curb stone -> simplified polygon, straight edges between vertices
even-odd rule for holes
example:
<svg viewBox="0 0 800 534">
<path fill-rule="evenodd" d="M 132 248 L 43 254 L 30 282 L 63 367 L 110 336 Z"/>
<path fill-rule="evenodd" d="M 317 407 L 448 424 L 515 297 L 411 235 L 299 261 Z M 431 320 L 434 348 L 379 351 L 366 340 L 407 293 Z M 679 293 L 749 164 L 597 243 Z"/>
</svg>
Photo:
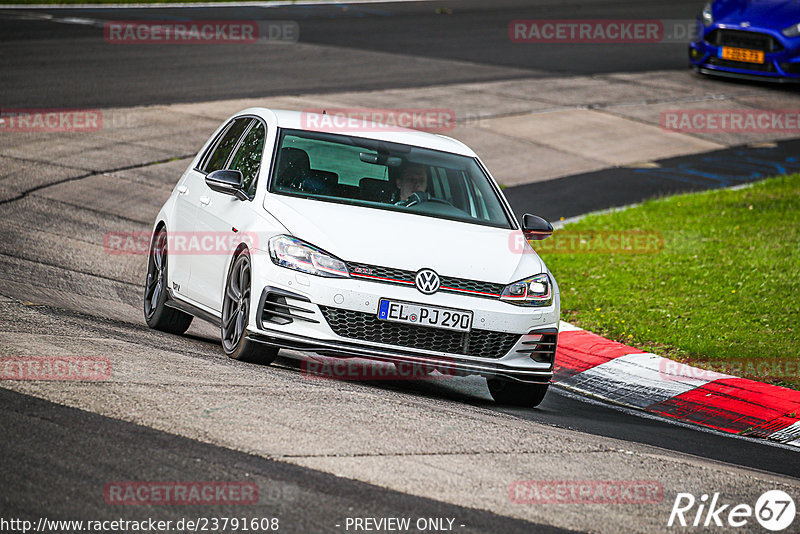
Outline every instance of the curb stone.
<svg viewBox="0 0 800 534">
<path fill-rule="evenodd" d="M 800 391 L 696 368 L 610 340 L 562 321 L 560 329 L 553 382 L 569 390 L 635 409 L 643 410 L 663 417 L 696 424 L 724 432 L 765 439 L 800 447 Z"/>
</svg>

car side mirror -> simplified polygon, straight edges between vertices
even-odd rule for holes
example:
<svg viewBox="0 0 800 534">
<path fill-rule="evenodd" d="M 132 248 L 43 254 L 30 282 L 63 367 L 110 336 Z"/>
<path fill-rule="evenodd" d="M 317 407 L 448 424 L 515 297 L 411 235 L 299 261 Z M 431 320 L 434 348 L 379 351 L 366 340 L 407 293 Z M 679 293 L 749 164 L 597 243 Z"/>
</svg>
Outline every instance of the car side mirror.
<svg viewBox="0 0 800 534">
<path fill-rule="evenodd" d="M 522 228 L 524 236 L 528 240 L 542 240 L 552 235 L 553 231 L 552 225 L 544 219 L 538 216 L 530 214 L 524 214 L 522 220 Z"/>
<path fill-rule="evenodd" d="M 250 199 L 243 188 L 243 176 L 240 170 L 229 170 L 225 169 L 214 171 L 208 174 L 205 179 L 207 185 L 214 191 L 234 196 L 241 200 L 245 200 Z"/>
</svg>

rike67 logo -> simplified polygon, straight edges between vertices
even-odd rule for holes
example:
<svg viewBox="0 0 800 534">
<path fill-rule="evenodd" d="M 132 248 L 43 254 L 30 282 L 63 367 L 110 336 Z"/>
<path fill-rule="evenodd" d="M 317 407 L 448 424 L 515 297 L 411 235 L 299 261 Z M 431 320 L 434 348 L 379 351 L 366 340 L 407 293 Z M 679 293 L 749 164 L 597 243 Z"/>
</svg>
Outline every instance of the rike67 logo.
<svg viewBox="0 0 800 534">
<path fill-rule="evenodd" d="M 667 526 L 694 527 L 731 527 L 735 528 L 744 527 L 751 523 L 753 518 L 766 530 L 777 532 L 785 530 L 793 523 L 796 513 L 795 503 L 791 496 L 780 490 L 770 490 L 761 495 L 757 500 L 754 507 L 747 504 L 731 504 L 721 502 L 719 493 L 714 493 L 710 498 L 708 494 L 701 495 L 699 499 L 689 493 L 678 493 L 674 502 Z"/>
</svg>

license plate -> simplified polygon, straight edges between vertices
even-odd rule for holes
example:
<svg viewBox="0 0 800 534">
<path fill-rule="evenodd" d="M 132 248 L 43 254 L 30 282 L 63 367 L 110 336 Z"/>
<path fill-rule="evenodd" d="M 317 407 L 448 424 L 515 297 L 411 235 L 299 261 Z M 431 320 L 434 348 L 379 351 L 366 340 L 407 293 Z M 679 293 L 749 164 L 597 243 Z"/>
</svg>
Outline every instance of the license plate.
<svg viewBox="0 0 800 534">
<path fill-rule="evenodd" d="M 731 47 L 722 47 L 719 55 L 722 59 L 742 62 L 757 63 L 764 63 L 764 52 L 755 50 Z"/>
<path fill-rule="evenodd" d="M 405 302 L 383 299 L 379 299 L 378 320 L 445 329 L 466 332 L 470 331 L 473 317 L 473 311 L 451 309 Z"/>
</svg>

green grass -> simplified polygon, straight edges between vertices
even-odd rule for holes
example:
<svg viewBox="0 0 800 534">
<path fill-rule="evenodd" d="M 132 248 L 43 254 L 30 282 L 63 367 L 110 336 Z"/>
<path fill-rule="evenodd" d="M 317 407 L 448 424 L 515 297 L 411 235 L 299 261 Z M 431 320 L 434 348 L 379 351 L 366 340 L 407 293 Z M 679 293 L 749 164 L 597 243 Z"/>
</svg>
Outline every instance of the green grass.
<svg viewBox="0 0 800 534">
<path fill-rule="evenodd" d="M 624 211 L 588 216 L 558 232 L 597 230 L 607 231 L 636 230 L 661 233 L 664 249 L 654 253 L 548 253 L 544 242 L 534 244 L 559 282 L 562 298 L 562 319 L 629 345 L 704 368 L 724 369 L 733 364 L 743 365 L 737 375 L 800 389 L 797 367 L 800 332 L 800 174 L 766 180 L 740 190 L 721 190 L 676 196 L 650 201 Z M 790 361 L 795 364 L 780 376 L 767 377 L 754 371 L 752 365 L 763 362 Z"/>
</svg>

